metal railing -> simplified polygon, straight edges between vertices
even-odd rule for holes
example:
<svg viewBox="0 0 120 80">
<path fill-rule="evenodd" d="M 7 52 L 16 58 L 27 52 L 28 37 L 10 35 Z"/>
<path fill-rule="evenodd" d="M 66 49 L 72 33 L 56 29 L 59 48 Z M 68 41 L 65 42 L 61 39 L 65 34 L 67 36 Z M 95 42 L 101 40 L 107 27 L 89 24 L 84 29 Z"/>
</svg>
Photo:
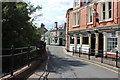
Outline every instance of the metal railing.
<svg viewBox="0 0 120 80">
<path fill-rule="evenodd" d="M 2 49 L 2 55 L 0 55 L 0 58 L 2 58 L 2 75 L 0 75 L 2 77 L 6 75 L 11 74 L 11 76 L 12 76 L 14 72 L 21 68 L 25 66 L 28 66 L 29 68 L 30 63 L 36 59 L 42 56 L 45 50 L 45 46 L 42 45 L 42 47 L 38 48 L 35 46 L 31 46 L 19 48 L 14 48 L 14 46 L 11 46 L 11 48 L 6 48 L 0 49 L 1 51 Z"/>
<path fill-rule="evenodd" d="M 115 65 L 113 66 L 120 67 L 120 65 L 117 65 L 120 63 L 118 63 L 120 59 L 120 55 L 118 54 L 120 54 L 117 50 L 114 55 L 108 54 L 107 53 L 107 51 L 100 50 L 90 49 L 91 48 L 85 50 L 89 50 L 88 53 L 84 54 L 86 53 L 82 53 L 82 49 L 84 48 L 79 47 L 79 51 L 77 53 L 76 51 L 74 46 L 73 49 L 73 54 L 74 56 L 76 52 L 78 55 L 79 57 L 88 56 L 84 58 L 88 58 L 88 60 L 94 60 L 99 59 L 97 61 L 99 60 L 101 63 L 105 63 L 110 65 L 114 64 Z M 106 54 L 104 54 L 105 52 Z M 97 53 L 96 54 L 96 52 L 97 52 Z M 93 58 L 94 56 L 94 59 Z M 107 61 L 109 62 L 106 62 Z"/>
</svg>

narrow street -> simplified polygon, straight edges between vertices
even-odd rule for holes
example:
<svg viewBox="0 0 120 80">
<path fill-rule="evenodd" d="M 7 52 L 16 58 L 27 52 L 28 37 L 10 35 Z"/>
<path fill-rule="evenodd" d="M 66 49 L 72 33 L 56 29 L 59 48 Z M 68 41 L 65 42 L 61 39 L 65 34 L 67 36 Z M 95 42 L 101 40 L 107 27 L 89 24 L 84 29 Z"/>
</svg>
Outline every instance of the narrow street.
<svg viewBox="0 0 120 80">
<path fill-rule="evenodd" d="M 102 68 L 97 66 L 83 61 L 77 60 L 74 58 L 70 56 L 65 54 L 64 48 L 61 46 L 47 46 L 49 51 L 49 58 L 46 64 L 48 65 L 45 67 L 44 67 L 45 73 L 41 76 L 38 77 L 44 77 L 46 76 L 47 78 L 118 78 L 118 74 L 114 72 L 109 70 L 109 69 Z M 34 77 L 29 77 L 32 78 Z M 36 78 L 35 76 L 34 78 Z M 111 79 L 113 80 L 115 79 Z M 45 69 L 46 68 L 46 71 Z"/>
</svg>

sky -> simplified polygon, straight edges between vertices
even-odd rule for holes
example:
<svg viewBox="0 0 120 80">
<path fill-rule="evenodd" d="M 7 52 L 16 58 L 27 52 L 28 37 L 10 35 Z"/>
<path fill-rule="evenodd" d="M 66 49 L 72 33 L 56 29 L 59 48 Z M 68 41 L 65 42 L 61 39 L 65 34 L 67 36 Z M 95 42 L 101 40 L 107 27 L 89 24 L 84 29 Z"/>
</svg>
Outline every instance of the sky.
<svg viewBox="0 0 120 80">
<path fill-rule="evenodd" d="M 65 15 L 66 17 L 66 12 L 68 9 L 73 7 L 73 0 L 27 0 L 29 1 L 35 6 L 40 5 L 38 6 L 42 6 L 42 9 L 37 11 L 32 15 L 31 16 L 37 19 L 34 21 L 34 24 L 38 27 L 40 27 L 41 23 L 44 23 L 46 28 L 49 30 L 53 28 L 54 24 L 54 22 L 58 22 L 58 25 L 64 24 L 66 20 Z M 36 16 L 40 14 L 44 14 L 41 16 Z"/>
</svg>

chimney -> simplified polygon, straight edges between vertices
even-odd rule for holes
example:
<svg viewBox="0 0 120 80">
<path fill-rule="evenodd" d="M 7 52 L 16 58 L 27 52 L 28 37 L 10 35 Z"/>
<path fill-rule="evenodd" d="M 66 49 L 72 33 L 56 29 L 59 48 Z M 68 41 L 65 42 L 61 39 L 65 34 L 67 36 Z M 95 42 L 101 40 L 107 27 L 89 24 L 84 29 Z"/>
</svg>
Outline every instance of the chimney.
<svg viewBox="0 0 120 80">
<path fill-rule="evenodd" d="M 66 21 L 64 24 L 64 30 L 66 30 Z"/>
<path fill-rule="evenodd" d="M 58 22 L 55 22 L 55 24 L 54 29 L 57 30 L 58 28 Z"/>
<path fill-rule="evenodd" d="M 44 28 L 45 26 L 42 22 L 41 24 L 41 28 Z"/>
</svg>

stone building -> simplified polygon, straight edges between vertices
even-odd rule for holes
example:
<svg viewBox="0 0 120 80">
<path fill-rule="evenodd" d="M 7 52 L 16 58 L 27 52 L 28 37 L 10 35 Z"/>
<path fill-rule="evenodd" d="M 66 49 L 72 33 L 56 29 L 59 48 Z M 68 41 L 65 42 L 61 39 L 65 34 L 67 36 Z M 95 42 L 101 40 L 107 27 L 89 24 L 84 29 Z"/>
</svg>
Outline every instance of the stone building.
<svg viewBox="0 0 120 80">
<path fill-rule="evenodd" d="M 45 40 L 46 44 L 51 45 L 62 45 L 60 46 L 65 45 L 65 25 L 67 24 L 60 25 L 58 28 L 58 22 L 55 22 L 54 24 L 54 28 L 51 30 L 46 32 L 44 36 L 45 36 Z"/>
<path fill-rule="evenodd" d="M 100 0 L 74 0 L 73 4 L 73 8 L 68 9 L 66 13 L 66 50 L 71 51 L 73 50 L 73 46 L 77 52 L 79 47 L 81 48 L 84 46 L 89 47 L 87 48 L 94 49 L 95 51 L 95 55 L 99 53 L 98 50 L 103 50 L 103 53 L 106 54 L 106 52 L 112 52 L 119 51 L 120 53 L 120 1 L 112 0 L 104 0 L 106 1 Z"/>
</svg>

